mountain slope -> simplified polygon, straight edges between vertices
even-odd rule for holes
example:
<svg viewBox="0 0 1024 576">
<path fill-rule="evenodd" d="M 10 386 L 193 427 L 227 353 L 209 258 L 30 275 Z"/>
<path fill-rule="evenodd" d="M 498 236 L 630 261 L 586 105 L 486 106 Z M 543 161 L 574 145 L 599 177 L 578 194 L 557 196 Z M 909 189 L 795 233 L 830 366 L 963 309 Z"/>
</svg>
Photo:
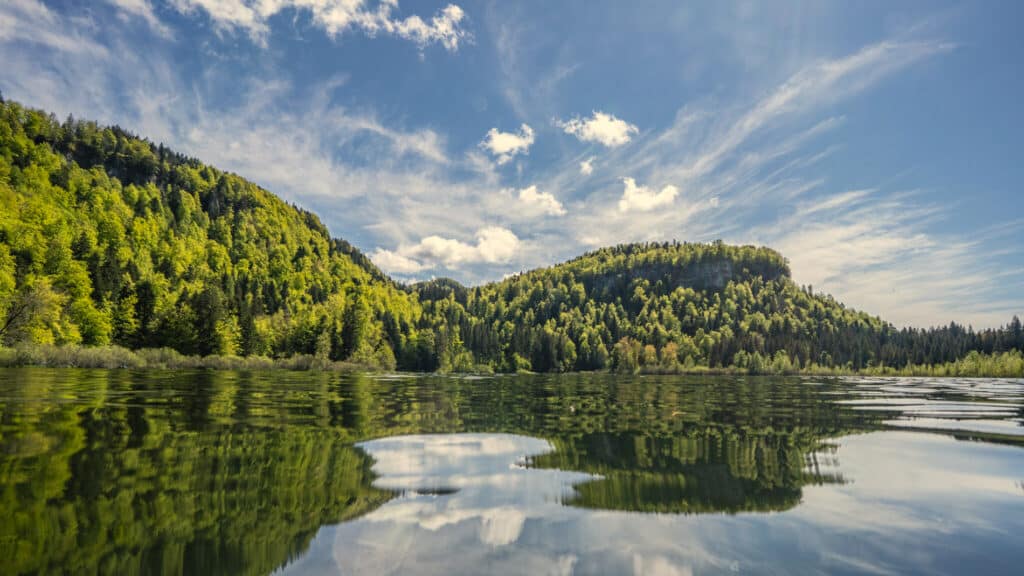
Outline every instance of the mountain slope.
<svg viewBox="0 0 1024 576">
<path fill-rule="evenodd" d="M 0 313 L 8 319 L 0 326 L 3 342 L 118 344 L 133 348 L 167 346 L 189 354 L 267 354 L 320 353 L 333 359 L 351 359 L 393 366 L 394 352 L 419 314 L 416 302 L 394 286 L 364 255 L 344 241 L 332 240 L 317 216 L 295 207 L 234 174 L 225 173 L 114 128 L 69 119 L 65 122 L 11 102 L 0 103 Z"/>
</svg>

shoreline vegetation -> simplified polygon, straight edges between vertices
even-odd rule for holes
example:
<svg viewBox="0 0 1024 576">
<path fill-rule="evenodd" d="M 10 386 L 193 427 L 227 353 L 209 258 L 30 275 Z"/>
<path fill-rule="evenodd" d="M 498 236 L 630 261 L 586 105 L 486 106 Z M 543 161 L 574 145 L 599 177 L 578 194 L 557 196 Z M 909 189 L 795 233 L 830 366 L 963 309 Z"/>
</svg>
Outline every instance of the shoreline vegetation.
<svg viewBox="0 0 1024 576">
<path fill-rule="evenodd" d="M 170 348 L 132 350 L 115 345 L 91 347 L 72 345 L 20 345 L 12 348 L 0 347 L 0 368 L 25 367 L 119 369 L 158 369 L 171 370 L 194 369 L 252 371 L 280 370 L 299 371 L 366 372 L 392 372 L 396 367 L 333 360 L 303 353 L 284 358 L 272 358 L 264 356 L 184 355 Z M 755 354 L 748 358 L 743 366 L 734 365 L 715 367 L 674 363 L 658 363 L 593 371 L 613 373 L 653 375 L 738 375 L 954 377 L 1024 378 L 1024 353 L 1015 350 L 990 354 L 973 351 L 958 361 L 931 365 L 911 365 L 900 368 L 885 366 L 869 366 L 862 368 L 794 364 L 784 353 L 772 358 L 761 358 Z M 436 372 L 455 374 L 495 374 L 489 365 L 477 365 Z M 532 373 L 526 369 L 518 373 Z"/>
</svg>

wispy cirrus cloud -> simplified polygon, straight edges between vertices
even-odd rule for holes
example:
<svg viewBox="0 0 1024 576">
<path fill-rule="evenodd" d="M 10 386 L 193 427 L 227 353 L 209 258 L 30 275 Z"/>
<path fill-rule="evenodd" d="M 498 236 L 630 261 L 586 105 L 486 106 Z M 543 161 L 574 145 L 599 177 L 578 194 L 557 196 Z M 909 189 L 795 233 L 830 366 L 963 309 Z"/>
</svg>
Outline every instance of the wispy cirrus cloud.
<svg viewBox="0 0 1024 576">
<path fill-rule="evenodd" d="M 693 126 L 709 123 L 712 111 L 683 109 L 673 125 L 648 142 L 637 157 L 656 163 L 661 152 L 683 148 L 689 152 L 689 160 L 683 163 L 672 163 L 668 168 L 684 181 L 702 177 L 718 168 L 759 132 L 773 127 L 782 120 L 794 120 L 859 93 L 885 78 L 921 60 L 952 51 L 956 45 L 946 42 L 906 42 L 882 41 L 865 47 L 850 55 L 830 60 L 820 60 L 804 67 L 732 120 L 712 126 L 700 143 L 688 139 L 694 134 L 702 134 Z"/>
<path fill-rule="evenodd" d="M 141 19 L 157 34 L 162 37 L 169 39 L 173 38 L 173 33 L 169 27 L 159 19 L 151 3 L 147 0 L 108 0 L 106 1 L 118 8 L 121 14 L 130 17 L 136 17 Z"/>
<path fill-rule="evenodd" d="M 1020 310 L 1024 305 L 1022 297 L 1002 295 L 1001 288 L 1024 280 L 1024 270 L 1005 267 L 988 252 L 997 243 L 1019 252 L 1024 235 L 1019 229 L 1024 223 L 1017 221 L 989 227 L 968 238 L 929 233 L 926 224 L 950 217 L 943 208 L 919 201 L 918 194 L 882 195 L 872 190 L 856 190 L 834 194 L 797 206 L 789 216 L 771 226 L 760 226 L 752 230 L 752 236 L 786 254 L 799 281 L 841 296 L 846 302 L 864 310 L 884 310 L 884 318 L 898 325 L 920 325 L 941 324 L 954 320 L 974 322 L 984 326 L 998 325 L 1008 320 L 1007 310 Z"/>
<path fill-rule="evenodd" d="M 41 46 L 63 52 L 82 54 L 96 59 L 105 58 L 108 54 L 107 48 L 90 36 L 88 30 L 79 23 L 69 21 L 53 11 L 39 0 L 8 0 L 0 5 L 0 43 L 22 43 L 33 46 Z"/>
</svg>

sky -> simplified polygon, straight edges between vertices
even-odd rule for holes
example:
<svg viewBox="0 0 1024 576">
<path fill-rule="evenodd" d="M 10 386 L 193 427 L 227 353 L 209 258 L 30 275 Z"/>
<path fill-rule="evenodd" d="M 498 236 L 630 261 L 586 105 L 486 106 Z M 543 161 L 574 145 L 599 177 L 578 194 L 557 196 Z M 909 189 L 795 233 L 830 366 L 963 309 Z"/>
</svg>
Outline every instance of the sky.
<svg viewBox="0 0 1024 576">
<path fill-rule="evenodd" d="M 1016 2 L 651 1 L 640 3 L 599 0 L 510 2 L 378 0 L 3 0 L 0 4 L 0 89 L 5 97 L 52 112 L 114 124 L 251 180 L 320 216 L 333 235 L 351 241 L 396 279 L 407 281 L 447 276 L 472 285 L 565 260 L 597 247 L 637 241 L 714 241 L 771 246 L 789 259 L 795 281 L 901 326 L 935 326 L 955 321 L 979 328 L 1001 325 L 1024 310 L 1024 170 L 1020 135 L 1024 129 L 1023 4 Z"/>
</svg>

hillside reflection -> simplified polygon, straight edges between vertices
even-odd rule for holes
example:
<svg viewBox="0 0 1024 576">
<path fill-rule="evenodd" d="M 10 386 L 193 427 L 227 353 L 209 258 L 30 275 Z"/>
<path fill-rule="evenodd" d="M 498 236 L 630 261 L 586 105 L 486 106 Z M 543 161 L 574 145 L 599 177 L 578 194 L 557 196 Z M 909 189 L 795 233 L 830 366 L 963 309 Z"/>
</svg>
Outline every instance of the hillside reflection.
<svg viewBox="0 0 1024 576">
<path fill-rule="evenodd" d="M 843 483 L 830 439 L 879 428 L 891 414 L 832 401 L 847 397 L 850 383 L 811 383 L 793 379 L 641 378 L 594 375 L 478 379 L 443 377 L 378 378 L 305 373 L 153 372 L 22 369 L 0 371 L 0 551 L 5 573 L 266 574 L 305 553 L 319 528 L 365 515 L 394 499 L 433 502 L 475 499 L 479 509 L 502 488 L 484 483 L 470 491 L 456 479 L 473 477 L 465 467 L 487 454 L 483 446 L 433 439 L 434 456 L 441 459 L 450 448 L 464 452 L 435 478 L 413 478 L 444 463 L 426 458 L 423 445 L 395 461 L 402 451 L 385 440 L 395 436 L 455 433 L 515 434 L 488 466 L 512 466 L 521 499 L 500 504 L 503 518 L 529 513 L 516 507 L 531 497 L 581 508 L 683 514 L 782 511 L 798 505 L 806 486 Z M 501 542 L 512 528 L 492 520 L 488 539 Z M 396 483 L 394 466 L 406 467 Z M 546 478 L 554 483 L 538 485 L 531 478 Z"/>
</svg>

